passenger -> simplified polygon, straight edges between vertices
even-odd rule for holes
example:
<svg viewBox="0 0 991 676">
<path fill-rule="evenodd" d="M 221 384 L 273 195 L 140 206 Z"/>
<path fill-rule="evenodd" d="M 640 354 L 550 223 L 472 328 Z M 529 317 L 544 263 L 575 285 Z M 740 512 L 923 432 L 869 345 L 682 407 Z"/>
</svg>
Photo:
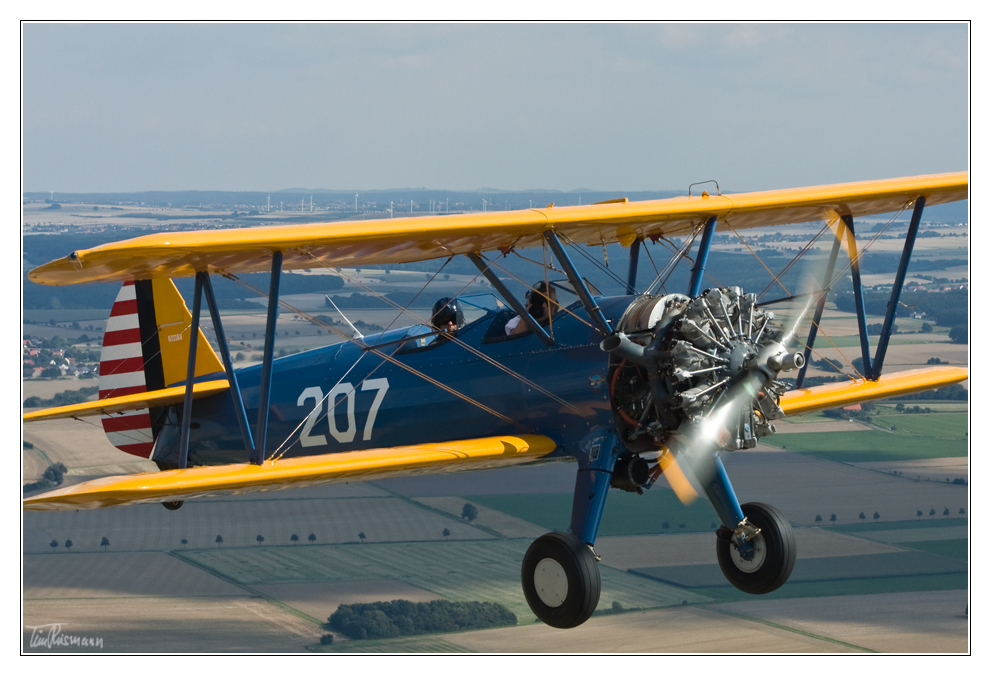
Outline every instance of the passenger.
<svg viewBox="0 0 991 676">
<path fill-rule="evenodd" d="M 548 325 L 551 315 L 557 312 L 560 308 L 556 301 L 556 292 L 554 288 L 541 281 L 536 284 L 531 291 L 527 292 L 525 309 L 540 325 Z M 528 332 L 529 328 L 519 315 L 508 321 L 505 328 L 507 335 L 518 335 Z"/>
<path fill-rule="evenodd" d="M 464 326 L 464 316 L 459 303 L 456 299 L 446 297 L 437 301 L 433 308 L 431 322 L 434 327 L 443 333 L 456 335 L 459 329 Z"/>
</svg>

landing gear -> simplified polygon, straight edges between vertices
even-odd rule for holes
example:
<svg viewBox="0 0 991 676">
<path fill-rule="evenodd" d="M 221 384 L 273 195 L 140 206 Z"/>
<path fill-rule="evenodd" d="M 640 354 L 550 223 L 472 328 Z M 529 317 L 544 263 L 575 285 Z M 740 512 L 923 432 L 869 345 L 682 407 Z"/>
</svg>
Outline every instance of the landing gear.
<svg viewBox="0 0 991 676">
<path fill-rule="evenodd" d="M 175 500 L 173 501 L 168 501 L 162 503 L 165 508 L 171 511 L 178 510 L 185 502 L 181 500 Z"/>
<path fill-rule="evenodd" d="M 595 557 L 590 548 L 571 533 L 553 532 L 542 536 L 533 542 L 527 551 L 522 564 L 522 583 L 525 596 L 530 607 L 537 617 L 546 624 L 558 628 L 570 628 L 580 625 L 592 615 L 599 601 L 601 582 Z"/>
<path fill-rule="evenodd" d="M 748 503 L 741 506 L 747 522 L 760 531 L 741 546 L 732 532 L 724 528 L 717 533 L 717 558 L 725 577 L 738 589 L 751 594 L 763 594 L 776 590 L 788 579 L 794 566 L 797 551 L 794 533 L 789 522 L 779 511 L 768 505 L 760 503 Z"/>
</svg>

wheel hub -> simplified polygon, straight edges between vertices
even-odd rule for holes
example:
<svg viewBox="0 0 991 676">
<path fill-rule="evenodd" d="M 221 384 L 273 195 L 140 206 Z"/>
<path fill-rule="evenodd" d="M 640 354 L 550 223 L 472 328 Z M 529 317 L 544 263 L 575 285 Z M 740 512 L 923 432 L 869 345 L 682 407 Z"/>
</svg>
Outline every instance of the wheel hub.
<svg viewBox="0 0 991 676">
<path fill-rule="evenodd" d="M 763 536 L 758 534 L 747 541 L 750 550 L 748 559 L 744 557 L 734 542 L 730 547 L 730 556 L 735 566 L 740 570 L 747 573 L 751 573 L 760 569 L 764 562 L 766 557 L 766 548 Z"/>
<path fill-rule="evenodd" d="M 538 562 L 533 574 L 534 587 L 540 600 L 547 606 L 552 608 L 561 606 L 567 597 L 568 591 L 568 581 L 566 573 L 562 565 L 552 558 L 546 558 Z"/>
</svg>

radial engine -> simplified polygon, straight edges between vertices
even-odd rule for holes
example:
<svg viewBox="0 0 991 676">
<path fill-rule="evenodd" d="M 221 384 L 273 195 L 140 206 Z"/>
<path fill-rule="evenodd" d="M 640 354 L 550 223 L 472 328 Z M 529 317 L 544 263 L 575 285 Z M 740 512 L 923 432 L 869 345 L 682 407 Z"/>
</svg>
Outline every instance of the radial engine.
<svg viewBox="0 0 991 676">
<path fill-rule="evenodd" d="M 638 297 L 625 311 L 614 334 L 602 341 L 601 348 L 610 354 L 609 389 L 619 434 L 628 452 L 618 460 L 611 485 L 632 492 L 641 492 L 661 474 L 664 455 L 685 444 L 699 444 L 697 430 L 709 420 L 716 422 L 715 430 L 704 443 L 714 452 L 753 448 L 760 437 L 775 433 L 772 421 L 784 416 L 777 402 L 787 386 L 778 379 L 780 372 L 803 367 L 803 354 L 789 352 L 782 343 L 790 337 L 774 324 L 774 313 L 757 306 L 756 294 L 744 294 L 740 287 L 710 288 L 694 299 L 680 294 Z"/>
</svg>

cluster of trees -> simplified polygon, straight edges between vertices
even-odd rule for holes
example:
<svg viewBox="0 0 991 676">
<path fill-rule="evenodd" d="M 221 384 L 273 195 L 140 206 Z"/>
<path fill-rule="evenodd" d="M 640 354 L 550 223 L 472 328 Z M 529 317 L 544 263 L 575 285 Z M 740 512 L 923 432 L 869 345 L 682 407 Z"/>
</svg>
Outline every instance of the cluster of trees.
<svg viewBox="0 0 991 676">
<path fill-rule="evenodd" d="M 86 387 L 75 390 L 69 390 L 57 393 L 50 399 L 43 399 L 37 396 L 28 397 L 23 403 L 24 408 L 64 406 L 84 402 L 93 394 L 97 394 L 99 390 L 98 386 Z"/>
<path fill-rule="evenodd" d="M 823 416 L 838 419 L 844 419 L 855 420 L 869 424 L 872 420 L 872 414 L 875 410 L 875 405 L 870 402 L 861 402 L 861 410 L 831 409 L 822 412 Z"/>
<path fill-rule="evenodd" d="M 107 537 L 103 537 L 101 541 L 99 546 L 103 547 L 106 552 L 106 548 L 110 546 L 110 543 Z M 70 550 L 74 546 L 71 539 L 67 539 L 64 544 L 65 550 Z M 58 548 L 59 544 L 57 540 L 53 539 L 48 545 L 54 550 Z"/>
<path fill-rule="evenodd" d="M 911 407 L 907 407 L 902 403 L 898 403 L 895 408 L 896 411 L 904 413 L 912 413 L 916 414 L 921 413 L 930 413 L 932 408 L 928 407 L 921 407 L 918 405 Z"/>
<path fill-rule="evenodd" d="M 300 538 L 296 533 L 291 534 L 289 539 L 292 544 L 297 544 Z M 312 545 L 317 539 L 316 534 L 312 533 L 308 535 L 307 539 Z M 216 537 L 214 542 L 219 546 L 223 544 L 223 536 L 218 534 Z M 260 534 L 255 537 L 256 542 L 260 545 L 265 541 L 265 537 Z M 189 543 L 184 537 L 181 541 L 184 547 Z M 362 541 L 365 538 L 364 533 L 360 533 L 359 536 Z"/>
<path fill-rule="evenodd" d="M 948 336 L 952 342 L 959 344 L 967 344 L 969 340 L 969 333 L 968 324 L 965 323 L 952 326 L 950 329 Z"/>
<path fill-rule="evenodd" d="M 865 512 L 860 512 L 857 517 L 862 523 L 866 521 L 867 515 Z M 814 520 L 817 525 L 821 524 L 824 519 L 820 514 L 817 514 Z M 936 508 L 931 508 L 927 514 L 933 519 L 937 514 Z M 835 524 L 837 520 L 837 514 L 831 514 L 829 517 L 829 522 Z M 942 515 L 947 518 L 952 514 L 949 508 L 944 508 Z M 872 516 L 873 519 L 876 523 L 881 517 L 879 512 L 875 511 Z M 916 510 L 917 519 L 921 519 L 924 515 L 924 510 Z M 958 511 L 958 516 L 966 516 L 966 510 L 961 507 Z"/>
<path fill-rule="evenodd" d="M 937 513 L 936 508 L 931 508 L 928 513 L 931 519 L 935 517 Z M 944 508 L 942 514 L 945 518 L 949 517 L 951 513 L 949 508 Z M 958 516 L 966 516 L 966 510 L 962 507 L 958 511 Z M 917 519 L 921 520 L 924 514 L 922 510 L 917 510 Z"/>
<path fill-rule="evenodd" d="M 819 514 L 817 514 L 814 520 L 817 525 L 823 522 L 823 517 Z M 837 520 L 837 515 L 834 513 L 829 516 L 829 522 L 834 524 Z M 857 517 L 863 522 L 867 519 L 866 513 L 862 512 Z M 880 514 L 876 510 L 873 514 L 874 521 L 880 520 Z"/>
<path fill-rule="evenodd" d="M 45 490 L 62 484 L 64 476 L 67 472 L 66 466 L 61 461 L 49 466 L 44 472 L 43 478 L 36 482 L 25 484 L 23 488 L 24 494 L 36 490 Z"/>
<path fill-rule="evenodd" d="M 933 390 L 912 394 L 904 395 L 892 398 L 892 400 L 899 401 L 917 400 L 958 401 L 966 401 L 968 398 L 968 389 L 962 385 L 958 383 Z"/>
<path fill-rule="evenodd" d="M 867 327 L 869 335 L 879 335 L 883 328 L 883 323 L 876 323 L 874 324 L 868 324 Z M 897 323 L 893 323 L 891 331 L 892 334 L 896 334 L 900 333 Z"/>
<path fill-rule="evenodd" d="M 515 614 L 502 605 L 489 602 L 454 602 L 443 600 L 416 603 L 406 600 L 395 600 L 390 602 L 343 604 L 328 618 L 330 629 L 356 639 L 389 638 L 419 634 L 471 630 L 514 625 L 518 622 Z"/>
</svg>

